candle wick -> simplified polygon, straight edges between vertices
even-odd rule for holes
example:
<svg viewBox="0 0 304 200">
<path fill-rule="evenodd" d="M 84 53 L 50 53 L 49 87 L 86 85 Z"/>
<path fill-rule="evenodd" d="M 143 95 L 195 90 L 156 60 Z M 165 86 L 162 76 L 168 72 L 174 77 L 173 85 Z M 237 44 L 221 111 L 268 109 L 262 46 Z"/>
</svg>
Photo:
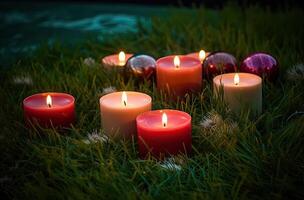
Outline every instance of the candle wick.
<svg viewBox="0 0 304 200">
<path fill-rule="evenodd" d="M 51 106 L 51 104 L 48 104 L 49 109 Z"/>
<path fill-rule="evenodd" d="M 166 127 L 166 123 L 163 123 L 163 126 Z"/>
<path fill-rule="evenodd" d="M 126 101 L 123 101 L 125 107 L 126 105 L 127 107 Z"/>
</svg>

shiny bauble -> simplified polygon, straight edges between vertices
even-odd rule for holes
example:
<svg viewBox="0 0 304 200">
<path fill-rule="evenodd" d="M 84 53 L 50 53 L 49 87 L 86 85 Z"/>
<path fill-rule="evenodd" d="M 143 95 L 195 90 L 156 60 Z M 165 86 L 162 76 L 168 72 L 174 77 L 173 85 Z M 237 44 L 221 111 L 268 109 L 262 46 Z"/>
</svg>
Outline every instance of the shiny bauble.
<svg viewBox="0 0 304 200">
<path fill-rule="evenodd" d="M 148 80 L 152 79 L 155 75 L 156 71 L 156 61 L 152 56 L 144 54 L 136 54 L 131 57 L 128 60 L 125 66 L 125 72 L 128 77 L 134 77 L 140 79 Z"/>
<path fill-rule="evenodd" d="M 216 76 L 220 74 L 227 73 L 235 72 L 237 69 L 237 63 L 236 58 L 232 55 L 228 53 L 224 52 L 212 52 L 212 53 L 208 55 L 205 59 L 203 63 L 204 75 L 202 76 L 208 78 L 206 79 L 211 79 Z"/>
<path fill-rule="evenodd" d="M 274 81 L 277 79 L 279 72 L 279 66 L 277 60 L 272 56 L 266 53 L 258 52 L 250 55 L 245 58 L 241 64 L 240 69 L 241 72 L 245 72 L 255 74 L 259 76 L 264 79 L 266 79 L 270 81 Z"/>
</svg>

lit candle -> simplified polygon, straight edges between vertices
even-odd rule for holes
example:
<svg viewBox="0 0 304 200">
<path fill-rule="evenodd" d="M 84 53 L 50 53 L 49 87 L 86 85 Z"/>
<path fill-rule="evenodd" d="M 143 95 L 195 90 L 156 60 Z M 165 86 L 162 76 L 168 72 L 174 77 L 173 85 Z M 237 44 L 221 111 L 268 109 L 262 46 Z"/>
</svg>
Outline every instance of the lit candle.
<svg viewBox="0 0 304 200">
<path fill-rule="evenodd" d="M 42 93 L 38 94 L 35 94 L 24 99 L 23 102 L 23 107 L 25 119 L 28 124 L 33 125 L 38 125 L 44 128 L 57 127 L 68 127 L 74 122 L 75 118 L 75 101 L 74 97 L 68 94 L 62 93 Z"/>
<path fill-rule="evenodd" d="M 125 65 L 127 61 L 133 54 L 126 54 L 122 51 L 117 54 L 107 56 L 102 59 L 102 62 L 103 66 L 109 69 L 119 69 Z"/>
<path fill-rule="evenodd" d="M 151 110 L 151 102 L 152 100 L 150 96 L 146 94 L 138 92 L 127 91 L 125 92 L 116 92 L 105 95 L 100 98 L 100 106 L 101 116 L 103 128 L 105 132 L 108 136 L 119 138 L 130 138 L 136 134 L 136 125 L 135 120 L 138 115 L 144 112 Z"/>
<path fill-rule="evenodd" d="M 201 64 L 199 60 L 188 56 L 169 56 L 161 58 L 157 61 L 156 73 L 157 77 L 157 87 L 158 89 L 167 93 L 172 97 L 178 96 L 183 97 L 186 93 L 197 92 L 201 91 L 202 81 L 202 68 Z"/>
<path fill-rule="evenodd" d="M 153 111 L 146 112 L 140 115 L 136 119 L 137 129 L 137 133 L 140 157 L 145 159 L 150 154 L 155 157 L 161 159 L 167 156 L 174 155 L 181 153 L 187 154 L 191 153 L 192 146 L 191 131 L 191 116 L 184 112 L 176 110 L 155 110 Z"/>
<path fill-rule="evenodd" d="M 206 52 L 203 50 L 198 51 L 200 52 L 196 52 L 187 54 L 187 56 L 188 56 L 199 59 L 202 64 L 205 59 L 210 53 L 211 52 Z"/>
<path fill-rule="evenodd" d="M 251 110 L 255 114 L 260 114 L 262 111 L 262 79 L 258 76 L 253 74 L 245 73 L 227 73 L 229 74 L 224 74 L 216 76 L 213 80 L 214 91 L 216 95 L 223 93 L 224 100 L 232 111 L 236 113 L 239 113 L 243 107 Z"/>
</svg>

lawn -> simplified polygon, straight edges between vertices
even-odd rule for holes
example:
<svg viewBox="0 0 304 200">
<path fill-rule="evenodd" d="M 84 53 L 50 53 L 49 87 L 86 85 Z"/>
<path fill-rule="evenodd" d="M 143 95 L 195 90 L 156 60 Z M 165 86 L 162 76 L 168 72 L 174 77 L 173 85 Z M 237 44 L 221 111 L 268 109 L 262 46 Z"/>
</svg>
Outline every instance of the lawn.
<svg viewBox="0 0 304 200">
<path fill-rule="evenodd" d="M 304 74 L 304 66 L 298 65 L 304 62 L 304 23 L 303 18 L 304 12 L 296 8 L 272 11 L 256 7 L 251 7 L 244 10 L 236 6 L 227 6 L 218 11 L 201 8 L 190 10 L 168 9 L 167 16 L 152 18 L 150 27 L 142 21 L 138 21 L 138 31 L 111 36 L 102 41 L 91 38 L 73 45 L 68 45 L 58 42 L 51 45 L 42 44 L 32 55 L 17 60 L 8 68 L 1 67 L 0 108 L 1 125 L 0 144 L 1 159 L 0 168 L 0 188 L 7 198 L 31 199 L 168 199 L 303 199 L 304 167 Z M 182 102 L 166 102 L 156 89 L 155 83 L 147 81 L 141 82 L 132 77 L 125 79 L 119 73 L 106 71 L 100 64 L 101 57 L 120 51 L 147 53 L 157 58 L 171 54 L 182 54 L 196 51 L 202 48 L 208 51 L 222 50 L 234 54 L 240 63 L 251 52 L 261 51 L 267 52 L 277 58 L 280 64 L 280 74 L 275 82 L 263 82 L 263 113 L 257 118 L 250 118 L 246 113 L 236 116 L 229 112 L 223 103 L 213 98 L 211 81 L 204 80 L 201 95 L 190 95 Z M 123 141 L 103 140 L 99 106 L 99 99 L 103 94 L 112 89 L 141 91 L 153 97 L 153 109 L 169 108 L 182 110 L 192 115 L 192 124 L 193 154 L 188 156 L 180 156 L 170 161 L 171 165 L 153 159 L 139 160 L 136 141 Z M 72 94 L 76 100 L 77 120 L 73 127 L 63 134 L 51 129 L 47 129 L 40 131 L 27 129 L 24 123 L 22 105 L 23 98 L 33 94 L 48 91 L 64 92 Z M 86 62 L 88 57 L 94 58 L 95 62 Z M 206 124 L 206 119 L 212 121 L 211 125 Z"/>
</svg>

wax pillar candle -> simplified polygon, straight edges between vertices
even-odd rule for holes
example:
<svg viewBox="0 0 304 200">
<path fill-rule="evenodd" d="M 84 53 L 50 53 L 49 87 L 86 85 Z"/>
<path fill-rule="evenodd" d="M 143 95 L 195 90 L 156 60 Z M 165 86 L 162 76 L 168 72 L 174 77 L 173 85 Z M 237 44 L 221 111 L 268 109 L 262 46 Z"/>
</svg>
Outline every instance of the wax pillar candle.
<svg viewBox="0 0 304 200">
<path fill-rule="evenodd" d="M 24 115 L 27 123 L 34 125 L 39 124 L 42 128 L 54 127 L 68 127 L 74 122 L 75 118 L 75 101 L 74 97 L 68 94 L 62 93 L 39 93 L 41 94 L 36 94 L 28 97 L 23 101 L 23 105 Z"/>
<path fill-rule="evenodd" d="M 203 51 L 205 50 L 199 50 L 201 51 L 187 54 L 187 56 L 188 56 L 199 59 L 202 64 L 204 60 L 210 53 L 208 52 Z"/>
<path fill-rule="evenodd" d="M 255 114 L 260 114 L 262 111 L 262 80 L 260 77 L 253 74 L 245 73 L 227 73 L 229 74 L 224 74 L 216 76 L 213 80 L 213 86 L 215 94 L 221 94 L 222 91 L 224 100 L 228 105 L 230 109 L 236 113 L 239 113 L 242 107 L 249 109 Z"/>
<path fill-rule="evenodd" d="M 103 66 L 109 69 L 116 69 L 120 70 L 125 65 L 127 61 L 133 54 L 126 54 L 122 51 L 118 54 L 110 55 L 103 58 L 102 61 Z"/>
<path fill-rule="evenodd" d="M 183 97 L 186 93 L 197 92 L 201 91 L 202 81 L 202 67 L 200 62 L 198 59 L 187 56 L 169 56 L 161 58 L 157 61 L 156 73 L 157 77 L 157 88 L 160 90 L 165 92 L 169 94 L 173 97 L 178 96 Z"/>
<path fill-rule="evenodd" d="M 106 134 L 112 137 L 121 138 L 129 138 L 136 135 L 136 124 L 135 120 L 138 115 L 144 112 L 151 110 L 151 102 L 152 100 L 150 96 L 146 94 L 138 92 L 127 91 L 125 92 L 116 92 L 105 95 L 100 98 L 100 106 L 101 116 L 103 128 Z"/>
<path fill-rule="evenodd" d="M 138 116 L 136 119 L 138 137 L 139 153 L 141 158 L 146 158 L 150 154 L 155 157 L 161 159 L 167 156 L 172 155 L 176 155 L 180 153 L 191 153 L 192 146 L 191 131 L 191 116 L 184 112 L 176 110 L 156 110 L 147 112 L 146 112 Z"/>
</svg>

